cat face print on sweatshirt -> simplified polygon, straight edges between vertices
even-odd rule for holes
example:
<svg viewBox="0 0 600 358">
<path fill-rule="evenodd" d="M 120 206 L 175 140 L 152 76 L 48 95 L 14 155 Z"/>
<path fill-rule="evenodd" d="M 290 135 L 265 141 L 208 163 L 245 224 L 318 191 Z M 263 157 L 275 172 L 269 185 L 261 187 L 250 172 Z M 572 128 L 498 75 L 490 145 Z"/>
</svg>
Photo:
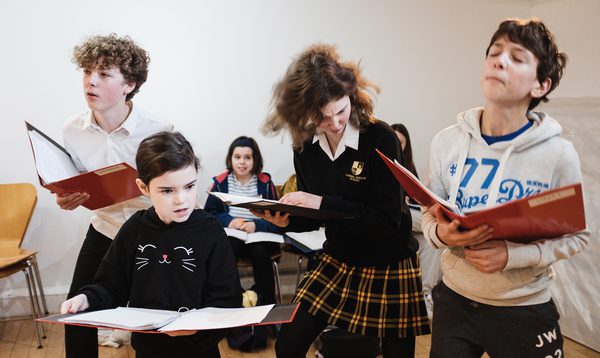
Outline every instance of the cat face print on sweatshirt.
<svg viewBox="0 0 600 358">
<path fill-rule="evenodd" d="M 138 271 L 148 267 L 151 265 L 165 268 L 178 267 L 185 271 L 195 272 L 194 271 L 196 267 L 193 248 L 188 248 L 180 245 L 170 249 L 160 249 L 153 244 L 147 244 L 143 245 L 139 244 L 137 250 L 138 252 L 136 256 L 136 268 Z"/>
</svg>

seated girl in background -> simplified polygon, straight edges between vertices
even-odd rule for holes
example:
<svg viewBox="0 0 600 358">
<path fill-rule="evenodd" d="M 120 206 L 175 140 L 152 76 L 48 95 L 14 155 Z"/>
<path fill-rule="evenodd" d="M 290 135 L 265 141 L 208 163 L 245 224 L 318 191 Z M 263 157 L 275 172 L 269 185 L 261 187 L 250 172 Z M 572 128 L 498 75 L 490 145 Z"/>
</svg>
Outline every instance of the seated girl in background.
<svg viewBox="0 0 600 358">
<path fill-rule="evenodd" d="M 85 310 L 97 310 L 125 306 L 179 311 L 212 307 L 241 307 L 242 294 L 233 253 L 223 229 L 213 216 L 200 209 L 194 209 L 198 194 L 196 184 L 199 162 L 189 142 L 180 133 L 160 132 L 143 140 L 138 148 L 136 161 L 139 177 L 136 182 L 141 192 L 150 198 L 153 206 L 146 210 L 140 210 L 124 223 L 107 252 L 97 272 L 93 284 L 82 287 L 76 296 L 61 304 L 61 313 L 73 313 Z M 138 358 L 151 357 L 220 357 L 218 343 L 227 333 L 223 330 L 206 330 L 201 332 L 191 331 L 172 332 L 168 335 L 133 333 L 132 344 Z"/>
<path fill-rule="evenodd" d="M 276 200 L 278 199 L 276 188 L 269 174 L 262 172 L 263 166 L 263 160 L 257 143 L 252 137 L 240 136 L 231 143 L 225 161 L 227 170 L 213 178 L 214 183 L 209 191 L 214 192 L 220 192 L 253 197 Z M 230 241 L 236 259 L 247 258 L 252 262 L 255 285 L 254 289 L 259 295 L 261 304 L 270 304 L 275 303 L 275 290 L 274 277 L 271 260 L 271 256 L 279 251 L 279 244 L 271 242 L 257 242 L 247 244 L 238 239 L 230 237 Z M 277 227 L 265 220 L 257 218 L 249 210 L 235 207 L 229 207 L 213 196 L 209 195 L 204 207 L 206 211 L 214 215 L 223 227 L 241 230 L 248 233 L 261 232 L 277 232 Z"/>
<path fill-rule="evenodd" d="M 440 265 L 441 251 L 431 246 L 425 238 L 421 227 L 422 215 L 420 207 L 417 203 L 407 197 L 407 200 L 412 218 L 412 233 L 419 243 L 419 248 L 418 250 L 421 266 L 423 289 L 428 314 L 431 320 L 433 312 L 433 301 L 431 293 L 434 287 L 438 284 L 442 277 L 442 273 Z M 400 142 L 403 155 L 403 161 L 402 165 L 408 169 L 413 174 L 418 177 L 417 171 L 413 160 L 411 140 L 407 128 L 401 123 L 390 125 L 395 132 Z"/>
</svg>

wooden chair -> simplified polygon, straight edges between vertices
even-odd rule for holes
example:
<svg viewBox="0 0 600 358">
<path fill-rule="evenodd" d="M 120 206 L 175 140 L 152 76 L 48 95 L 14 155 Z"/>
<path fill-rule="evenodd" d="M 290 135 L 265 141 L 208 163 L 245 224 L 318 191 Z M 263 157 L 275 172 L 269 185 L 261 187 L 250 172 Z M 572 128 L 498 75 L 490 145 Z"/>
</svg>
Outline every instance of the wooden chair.
<svg viewBox="0 0 600 358">
<path fill-rule="evenodd" d="M 47 316 L 48 312 L 36 258 L 37 251 L 20 248 L 37 201 L 36 189 L 32 184 L 26 183 L 19 184 L 0 184 L 0 278 L 8 277 L 20 271 L 25 274 L 30 300 L 38 344 L 38 348 L 42 348 L 41 337 L 46 338 L 43 325 L 34 320 L 42 316 L 38 296 L 41 298 L 44 312 Z"/>
<path fill-rule="evenodd" d="M 279 265 L 278 262 L 282 254 L 281 251 L 279 251 L 271 255 L 271 260 L 273 268 L 275 282 L 276 296 L 278 299 L 277 303 L 282 304 L 282 295 L 280 283 Z M 237 261 L 238 268 L 243 267 L 243 268 L 248 267 L 252 267 L 252 263 L 249 259 L 241 258 Z"/>
</svg>

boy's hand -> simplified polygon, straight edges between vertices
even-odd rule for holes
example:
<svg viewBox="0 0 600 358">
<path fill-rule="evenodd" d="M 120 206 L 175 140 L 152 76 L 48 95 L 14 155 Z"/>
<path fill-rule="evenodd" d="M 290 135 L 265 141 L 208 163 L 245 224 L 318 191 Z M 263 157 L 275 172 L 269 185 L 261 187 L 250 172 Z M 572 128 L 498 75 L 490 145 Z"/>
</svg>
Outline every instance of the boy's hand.
<svg viewBox="0 0 600 358">
<path fill-rule="evenodd" d="M 74 210 L 90 198 L 90 195 L 87 193 L 74 193 L 63 196 L 58 195 L 60 194 L 56 194 L 56 202 L 61 209 L 68 210 Z"/>
<path fill-rule="evenodd" d="M 478 270 L 485 273 L 494 273 L 503 270 L 507 263 L 508 259 L 508 252 L 506 244 L 504 240 L 490 240 L 483 243 L 466 247 L 464 250 L 465 259 L 473 265 Z"/>
<path fill-rule="evenodd" d="M 289 224 L 289 213 L 282 214 L 280 211 L 275 212 L 273 215 L 270 210 L 259 211 L 255 210 L 250 210 L 254 215 L 260 218 L 270 222 L 275 225 L 279 227 L 287 227 Z"/>
<path fill-rule="evenodd" d="M 180 331 L 175 331 L 163 332 L 172 337 L 179 336 L 188 336 L 196 334 L 199 331 L 195 330 L 178 330 Z"/>
<path fill-rule="evenodd" d="M 70 313 L 74 313 L 85 310 L 89 308 L 89 304 L 86 294 L 80 294 L 62 303 L 60 309 L 60 314 Z"/>
<path fill-rule="evenodd" d="M 439 204 L 435 204 L 435 205 L 427 210 L 437 219 L 437 225 L 436 234 L 441 241 L 448 246 L 466 246 L 480 244 L 491 238 L 493 229 L 487 225 L 482 225 L 474 229 L 463 231 L 459 229 L 460 225 L 460 221 L 456 219 L 449 222 Z"/>
</svg>

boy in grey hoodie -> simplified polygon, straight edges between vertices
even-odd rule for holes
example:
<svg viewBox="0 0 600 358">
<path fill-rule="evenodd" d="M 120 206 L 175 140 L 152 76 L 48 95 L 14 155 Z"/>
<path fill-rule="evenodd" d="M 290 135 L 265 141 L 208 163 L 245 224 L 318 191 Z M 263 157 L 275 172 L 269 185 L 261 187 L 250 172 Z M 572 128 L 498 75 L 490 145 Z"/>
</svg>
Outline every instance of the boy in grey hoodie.
<svg viewBox="0 0 600 358">
<path fill-rule="evenodd" d="M 509 19 L 502 22 L 493 36 L 487 49 L 481 79 L 482 92 L 486 100 L 483 107 L 469 110 L 458 115 L 458 123 L 439 132 L 432 141 L 426 186 L 467 212 L 479 210 L 555 188 L 583 181 L 579 159 L 571 143 L 560 137 L 562 127 L 545 113 L 532 111 L 559 83 L 568 57 L 556 47 L 553 36 L 540 20 Z M 472 230 L 463 231 L 458 220 L 448 221 L 437 204 L 424 213 L 422 225 L 424 235 L 434 247 L 445 248 L 442 257 L 443 280 L 433 291 L 434 307 L 431 357 L 479 357 L 485 352 L 494 357 L 561 357 L 563 340 L 558 323 L 559 316 L 550 294 L 549 286 L 553 277 L 552 263 L 569 258 L 582 250 L 588 242 L 589 234 L 587 230 L 559 238 L 519 244 L 503 240 L 490 240 L 492 229 L 485 225 Z"/>
</svg>

